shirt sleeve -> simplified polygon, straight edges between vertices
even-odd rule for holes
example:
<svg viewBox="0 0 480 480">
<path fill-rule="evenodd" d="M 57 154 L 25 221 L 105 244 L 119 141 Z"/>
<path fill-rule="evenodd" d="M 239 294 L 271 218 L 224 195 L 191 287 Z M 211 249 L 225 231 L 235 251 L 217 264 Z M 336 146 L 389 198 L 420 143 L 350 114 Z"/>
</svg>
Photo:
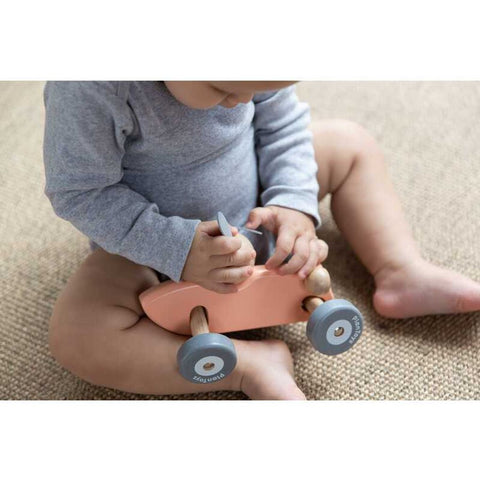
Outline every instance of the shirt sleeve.
<svg viewBox="0 0 480 480">
<path fill-rule="evenodd" d="M 44 93 L 46 116 L 44 138 L 45 192 L 58 216 L 72 223 L 75 227 L 108 252 L 121 255 L 136 263 L 148 266 L 179 282 L 199 220 L 187 219 L 176 216 L 167 217 L 162 216 L 157 205 L 123 183 L 122 158 L 125 152 L 125 141 L 135 128 L 134 117 L 126 101 L 118 92 L 122 82 L 47 82 Z"/>
<path fill-rule="evenodd" d="M 259 163 L 259 175 L 262 188 L 261 201 L 263 206 L 276 205 L 295 209 L 312 216 L 316 229 L 321 225 L 318 209 L 318 196 L 319 188 L 316 176 L 317 170 L 312 141 L 312 135 L 308 127 L 310 119 L 308 104 L 299 102 L 293 86 L 278 91 L 261 93 L 254 96 L 255 112 L 254 120 L 256 151 Z"/>
</svg>

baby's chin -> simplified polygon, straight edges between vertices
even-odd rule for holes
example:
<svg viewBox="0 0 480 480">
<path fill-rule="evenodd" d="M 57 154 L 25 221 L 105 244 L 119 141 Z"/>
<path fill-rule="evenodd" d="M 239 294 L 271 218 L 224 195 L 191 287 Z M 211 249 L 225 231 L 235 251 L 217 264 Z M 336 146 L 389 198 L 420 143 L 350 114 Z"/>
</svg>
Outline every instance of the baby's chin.
<svg viewBox="0 0 480 480">
<path fill-rule="evenodd" d="M 217 107 L 218 106 L 229 109 L 232 109 L 239 105 L 242 102 L 238 102 L 232 103 L 233 102 L 226 100 L 220 101 L 222 102 L 208 103 L 199 101 L 197 102 L 180 102 L 187 106 L 191 108 L 196 109 L 205 110 Z"/>
<path fill-rule="evenodd" d="M 233 104 L 231 104 L 222 102 L 218 104 L 218 105 L 224 108 L 231 109 L 236 107 L 239 103 Z"/>
<path fill-rule="evenodd" d="M 222 103 L 224 102 L 216 103 L 207 103 L 199 101 L 200 102 L 189 102 L 181 101 L 179 102 L 190 108 L 200 110 L 207 110 L 220 106 L 224 108 L 233 108 L 237 105 L 232 105 Z"/>
<path fill-rule="evenodd" d="M 219 102 L 209 102 L 202 99 L 192 99 L 178 98 L 177 96 L 177 100 L 182 103 L 188 107 L 195 109 L 205 110 L 217 107 L 218 106 L 229 109 L 234 108 L 243 102 L 237 102 L 225 99 Z"/>
</svg>

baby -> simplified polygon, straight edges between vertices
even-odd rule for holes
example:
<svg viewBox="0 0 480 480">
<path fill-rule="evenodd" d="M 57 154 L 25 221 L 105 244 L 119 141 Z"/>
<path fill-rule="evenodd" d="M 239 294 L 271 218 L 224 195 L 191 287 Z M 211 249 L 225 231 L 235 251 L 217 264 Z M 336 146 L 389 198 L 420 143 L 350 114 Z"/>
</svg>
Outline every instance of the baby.
<svg viewBox="0 0 480 480">
<path fill-rule="evenodd" d="M 191 281 L 220 293 L 233 293 L 251 274 L 255 262 L 281 274 L 295 274 L 304 279 L 327 256 L 328 246 L 315 235 L 320 223 L 317 202 L 330 192 L 332 212 L 338 226 L 376 282 L 373 306 L 384 317 L 399 318 L 438 313 L 468 312 L 480 309 L 480 284 L 461 275 L 435 266 L 422 259 L 412 237 L 386 171 L 380 149 L 371 136 L 358 125 L 342 120 L 325 121 L 309 126 L 308 107 L 297 100 L 292 82 L 169 81 L 165 82 L 49 82 L 45 89 L 46 120 L 44 150 L 47 195 L 57 213 L 90 238 L 92 251 L 66 285 L 56 303 L 50 323 L 50 351 L 63 366 L 89 382 L 131 392 L 150 394 L 173 394 L 218 390 L 240 390 L 253 399 L 305 399 L 294 380 L 292 359 L 286 343 L 276 340 L 254 341 L 233 340 L 238 356 L 237 366 L 230 376 L 214 384 L 191 384 L 177 372 L 176 353 L 186 338 L 164 330 L 146 317 L 137 298 L 141 292 L 166 279 Z M 262 230 L 264 235 L 241 234 L 233 227 L 234 237 L 221 236 L 214 218 L 220 209 L 233 225 Z"/>
</svg>

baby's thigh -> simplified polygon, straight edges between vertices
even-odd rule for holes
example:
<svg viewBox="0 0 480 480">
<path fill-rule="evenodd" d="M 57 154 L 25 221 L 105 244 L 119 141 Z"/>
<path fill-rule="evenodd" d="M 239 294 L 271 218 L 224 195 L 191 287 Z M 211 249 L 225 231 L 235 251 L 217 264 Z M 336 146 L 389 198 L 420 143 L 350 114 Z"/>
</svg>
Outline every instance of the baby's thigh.
<svg viewBox="0 0 480 480">
<path fill-rule="evenodd" d="M 61 355 L 65 349 L 72 348 L 72 344 L 91 344 L 94 339 L 129 328 L 137 322 L 140 317 L 144 316 L 138 297 L 142 291 L 159 283 L 156 273 L 150 268 L 136 264 L 123 257 L 98 249 L 87 257 L 67 283 L 56 302 L 50 322 L 50 347 L 54 356 Z"/>
</svg>

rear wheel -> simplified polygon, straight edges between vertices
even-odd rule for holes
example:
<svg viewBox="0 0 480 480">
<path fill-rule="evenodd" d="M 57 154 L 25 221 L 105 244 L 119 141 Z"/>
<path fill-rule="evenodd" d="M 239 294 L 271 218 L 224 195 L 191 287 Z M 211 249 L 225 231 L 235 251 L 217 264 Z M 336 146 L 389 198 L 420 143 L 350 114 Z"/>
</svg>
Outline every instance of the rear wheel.
<svg viewBox="0 0 480 480">
<path fill-rule="evenodd" d="M 232 372 L 236 365 L 237 361 L 236 353 L 233 342 L 227 337 L 223 335 L 215 333 L 205 333 L 196 335 L 188 340 L 182 345 L 177 354 L 177 361 L 180 373 L 187 380 L 194 383 L 210 383 L 220 381 Z"/>
</svg>

